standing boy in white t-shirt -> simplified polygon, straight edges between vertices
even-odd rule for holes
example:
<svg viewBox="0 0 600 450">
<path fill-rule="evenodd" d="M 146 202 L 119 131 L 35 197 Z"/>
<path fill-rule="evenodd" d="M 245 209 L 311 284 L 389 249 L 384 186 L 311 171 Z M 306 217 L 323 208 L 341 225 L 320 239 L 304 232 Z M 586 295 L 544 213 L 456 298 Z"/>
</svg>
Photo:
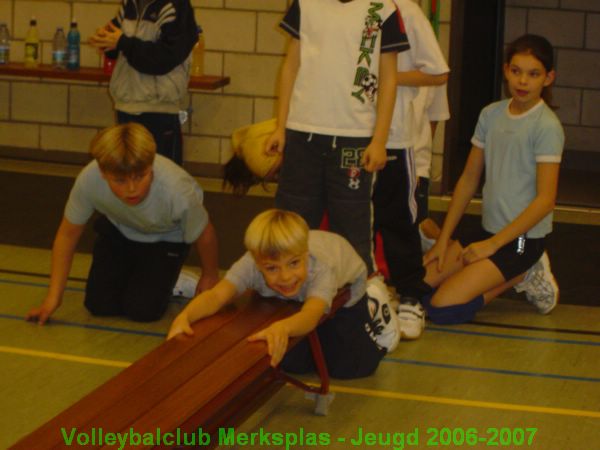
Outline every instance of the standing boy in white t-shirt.
<svg viewBox="0 0 600 450">
<path fill-rule="evenodd" d="M 299 213 L 313 230 L 320 225 L 324 212 L 328 212 L 330 230 L 342 235 L 351 243 L 367 265 L 369 272 L 374 270 L 372 238 L 373 234 L 372 202 L 374 172 L 383 168 L 386 163 L 385 145 L 388 136 L 395 98 L 396 53 L 409 49 L 405 34 L 400 31 L 398 12 L 391 0 L 294 0 L 280 26 L 292 36 L 280 76 L 279 104 L 276 130 L 266 143 L 267 152 L 284 152 L 275 206 Z"/>
<path fill-rule="evenodd" d="M 413 103 L 420 86 L 445 85 L 449 70 L 436 39 L 433 29 L 418 5 L 409 0 L 394 0 L 402 15 L 403 24 L 410 43 L 410 50 L 398 56 L 397 71 L 397 93 L 391 130 L 386 147 L 388 160 L 386 167 L 378 173 L 373 199 L 375 210 L 375 230 L 381 234 L 384 252 L 390 275 L 390 281 L 401 297 L 400 314 L 403 336 L 415 339 L 421 333 L 424 316 L 417 300 L 431 289 L 422 281 L 426 271 L 422 265 L 422 255 L 420 237 L 416 220 L 417 210 L 415 195 L 417 180 L 414 164 L 414 154 L 412 148 L 415 142 L 414 128 L 416 119 Z"/>
</svg>

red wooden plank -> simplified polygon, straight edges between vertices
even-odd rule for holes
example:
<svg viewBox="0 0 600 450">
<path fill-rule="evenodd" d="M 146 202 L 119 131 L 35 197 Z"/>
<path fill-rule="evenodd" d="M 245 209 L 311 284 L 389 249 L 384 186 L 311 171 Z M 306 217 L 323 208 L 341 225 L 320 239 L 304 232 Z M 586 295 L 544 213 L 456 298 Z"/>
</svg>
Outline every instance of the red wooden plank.
<svg viewBox="0 0 600 450">
<path fill-rule="evenodd" d="M 36 67 L 27 67 L 22 63 L 13 62 L 6 64 L 0 65 L 0 76 L 30 77 L 46 79 L 56 79 L 93 82 L 108 82 L 111 76 L 103 72 L 103 68 L 83 67 L 75 71 L 55 69 L 52 65 L 45 64 L 41 64 Z M 189 88 L 194 89 L 214 90 L 227 85 L 231 82 L 229 77 L 210 75 L 204 75 L 190 77 Z"/>
<path fill-rule="evenodd" d="M 255 302 L 245 302 L 235 307 L 229 308 L 216 315 L 194 324 L 195 336 L 191 338 L 178 338 L 164 343 L 100 387 L 15 444 L 15 449 L 50 448 L 64 443 L 59 430 L 63 427 L 69 430 L 74 427 L 81 429 L 82 425 L 99 426 L 115 426 L 117 430 L 132 421 L 152 405 L 195 374 L 200 368 L 209 364 L 232 345 L 262 326 L 266 317 L 281 312 L 281 304 L 267 301 Z M 104 422 L 107 415 L 116 422 Z M 239 325 L 227 326 L 232 321 L 236 321 Z M 223 344 L 218 343 L 223 338 Z"/>
</svg>

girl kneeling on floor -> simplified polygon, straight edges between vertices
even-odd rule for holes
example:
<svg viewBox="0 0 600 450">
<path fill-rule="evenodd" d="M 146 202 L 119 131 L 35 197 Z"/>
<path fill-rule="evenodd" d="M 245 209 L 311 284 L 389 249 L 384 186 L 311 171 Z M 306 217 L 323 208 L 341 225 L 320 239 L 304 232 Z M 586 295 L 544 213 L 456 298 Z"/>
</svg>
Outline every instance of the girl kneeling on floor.
<svg viewBox="0 0 600 450">
<path fill-rule="evenodd" d="M 558 299 L 558 287 L 551 272 L 548 257 L 545 251 L 545 237 L 552 231 L 552 214 L 555 203 L 564 137 L 562 126 L 550 106 L 550 87 L 555 78 L 552 46 L 544 37 L 533 35 L 523 35 L 508 46 L 504 69 L 506 85 L 510 98 L 490 104 L 482 110 L 472 141 L 473 146 L 462 174 L 456 186 L 439 238 L 434 246 L 424 257 L 427 273 L 425 281 L 437 290 L 422 300 L 430 320 L 439 324 L 450 324 L 470 321 L 482 307 L 510 287 L 526 291 L 528 300 L 543 314 L 547 314 L 556 306 Z M 452 241 L 450 238 L 477 188 L 485 168 L 482 207 L 482 229 L 478 235 L 469 240 Z"/>
</svg>

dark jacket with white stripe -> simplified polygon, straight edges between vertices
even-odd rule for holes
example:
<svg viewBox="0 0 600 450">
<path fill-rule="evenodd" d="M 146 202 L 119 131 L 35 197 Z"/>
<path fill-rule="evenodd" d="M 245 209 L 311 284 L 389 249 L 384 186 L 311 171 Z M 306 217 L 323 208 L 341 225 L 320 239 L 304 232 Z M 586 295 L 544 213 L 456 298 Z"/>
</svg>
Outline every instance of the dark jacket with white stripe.
<svg viewBox="0 0 600 450">
<path fill-rule="evenodd" d="M 180 104 L 187 91 L 191 51 L 198 38 L 198 29 L 189 0 L 123 0 L 117 16 L 111 21 L 124 32 L 117 45 L 118 59 L 110 83 L 110 92 L 115 102 L 115 109 L 132 114 L 147 112 L 170 113 L 176 114 L 180 109 Z"/>
</svg>

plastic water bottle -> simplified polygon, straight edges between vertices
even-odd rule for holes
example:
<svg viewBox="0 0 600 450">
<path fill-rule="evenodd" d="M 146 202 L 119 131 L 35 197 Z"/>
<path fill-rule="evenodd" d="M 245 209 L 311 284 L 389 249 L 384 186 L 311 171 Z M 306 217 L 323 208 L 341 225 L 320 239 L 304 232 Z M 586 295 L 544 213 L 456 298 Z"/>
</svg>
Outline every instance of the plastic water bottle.
<svg viewBox="0 0 600 450">
<path fill-rule="evenodd" d="M 71 23 L 70 29 L 67 36 L 67 68 L 70 70 L 78 70 L 80 66 L 80 34 L 77 28 L 77 23 L 74 18 Z"/>
<path fill-rule="evenodd" d="M 40 44 L 38 31 L 37 26 L 37 20 L 33 16 L 30 21 L 30 26 L 26 36 L 25 43 L 25 66 L 30 67 L 37 67 L 39 64 L 39 56 L 40 58 L 39 46 Z"/>
<path fill-rule="evenodd" d="M 54 68 L 59 69 L 65 69 L 66 65 L 67 41 L 66 37 L 62 27 L 58 27 L 54 36 L 53 41 L 52 63 Z"/>
<path fill-rule="evenodd" d="M 191 75 L 194 76 L 200 76 L 204 74 L 204 61 L 205 41 L 203 32 L 201 27 L 199 25 L 198 30 L 199 35 L 198 40 L 192 50 Z"/>
<path fill-rule="evenodd" d="M 10 52 L 10 36 L 8 28 L 6 23 L 2 22 L 0 25 L 0 64 L 7 64 L 10 60 L 9 56 Z"/>
</svg>

